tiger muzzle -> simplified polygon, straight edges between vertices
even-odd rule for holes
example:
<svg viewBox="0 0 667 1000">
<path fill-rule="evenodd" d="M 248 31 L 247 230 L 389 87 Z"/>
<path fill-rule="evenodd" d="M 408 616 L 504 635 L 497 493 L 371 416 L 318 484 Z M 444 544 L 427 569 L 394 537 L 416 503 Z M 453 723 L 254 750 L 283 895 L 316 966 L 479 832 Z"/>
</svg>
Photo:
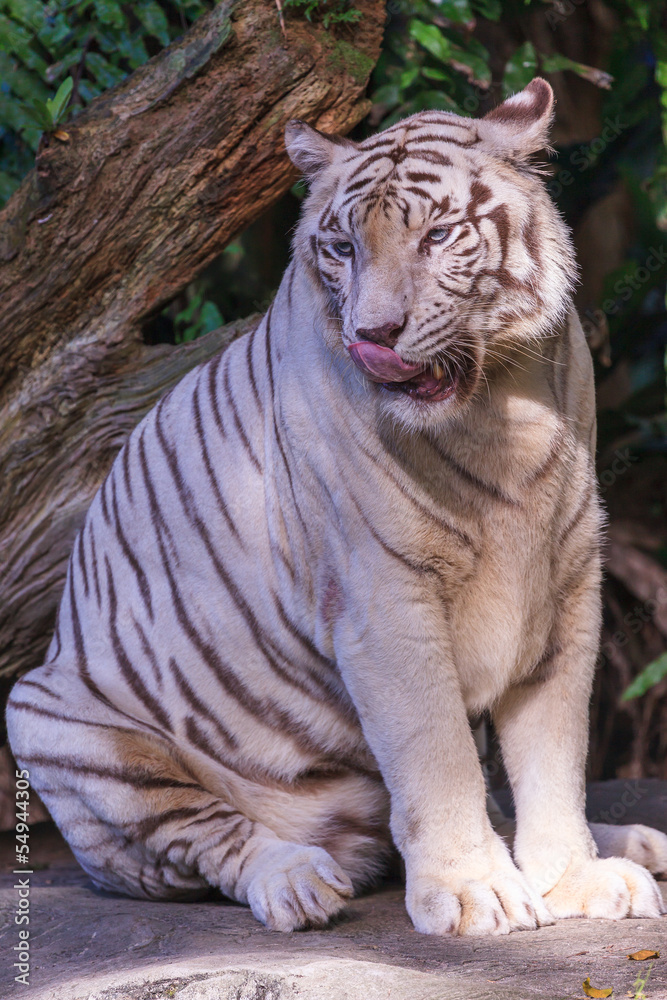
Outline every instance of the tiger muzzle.
<svg viewBox="0 0 667 1000">
<path fill-rule="evenodd" d="M 456 368 L 445 367 L 438 363 L 432 365 L 416 364 L 403 361 L 393 349 L 367 341 L 360 341 L 349 345 L 348 350 L 353 361 L 369 380 L 380 384 L 389 391 L 401 391 L 415 398 L 427 401 L 438 401 L 446 399 L 456 391 L 459 376 Z"/>
</svg>

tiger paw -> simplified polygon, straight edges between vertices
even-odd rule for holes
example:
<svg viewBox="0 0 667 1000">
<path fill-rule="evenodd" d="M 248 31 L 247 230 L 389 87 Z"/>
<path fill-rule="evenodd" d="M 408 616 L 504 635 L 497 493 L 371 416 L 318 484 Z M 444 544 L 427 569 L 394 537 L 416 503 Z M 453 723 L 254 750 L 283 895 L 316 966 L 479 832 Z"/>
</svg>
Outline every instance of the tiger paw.
<svg viewBox="0 0 667 1000">
<path fill-rule="evenodd" d="M 604 824 L 590 824 L 590 829 L 597 846 L 600 858 L 621 857 L 635 862 L 657 876 L 667 877 L 667 835 L 653 828 L 639 824 L 616 826 Z"/>
<path fill-rule="evenodd" d="M 418 879 L 409 887 L 406 899 L 407 908 L 416 930 L 424 934 L 447 935 L 456 934 L 466 936 L 507 934 L 514 930 L 526 930 L 553 923 L 553 919 L 539 896 L 531 888 L 518 870 L 499 872 L 490 872 L 486 877 L 470 879 L 456 878 Z"/>
<path fill-rule="evenodd" d="M 255 917 L 270 929 L 286 932 L 312 927 L 322 927 L 344 907 L 353 894 L 352 883 L 346 874 L 326 851 L 317 847 L 307 847 L 286 843 L 279 843 L 266 848 L 256 860 L 244 895 Z"/>
<path fill-rule="evenodd" d="M 543 898 L 550 912 L 555 918 L 580 917 L 619 919 L 626 917 L 659 917 L 664 911 L 661 895 L 657 885 L 646 869 L 631 861 L 619 858 L 605 858 L 572 863 L 554 887 Z"/>
</svg>

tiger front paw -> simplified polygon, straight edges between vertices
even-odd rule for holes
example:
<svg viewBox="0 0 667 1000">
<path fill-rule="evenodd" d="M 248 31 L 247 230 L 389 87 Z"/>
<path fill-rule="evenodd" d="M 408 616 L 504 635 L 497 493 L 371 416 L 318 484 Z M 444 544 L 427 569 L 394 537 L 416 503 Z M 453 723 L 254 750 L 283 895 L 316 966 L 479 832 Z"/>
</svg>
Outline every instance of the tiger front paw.
<svg viewBox="0 0 667 1000">
<path fill-rule="evenodd" d="M 620 858 L 605 858 L 576 862 L 570 865 L 554 887 L 544 895 L 544 900 L 551 914 L 556 918 L 580 917 L 601 918 L 618 920 L 627 917 L 659 917 L 665 910 L 657 884 L 645 868 L 631 861 Z"/>
<path fill-rule="evenodd" d="M 469 878 L 451 876 L 415 879 L 408 887 L 406 905 L 416 930 L 421 933 L 437 935 L 503 935 L 515 930 L 526 930 L 553 923 L 554 921 L 539 895 L 534 892 L 517 869 L 499 872 L 490 869 L 483 877 Z"/>
</svg>

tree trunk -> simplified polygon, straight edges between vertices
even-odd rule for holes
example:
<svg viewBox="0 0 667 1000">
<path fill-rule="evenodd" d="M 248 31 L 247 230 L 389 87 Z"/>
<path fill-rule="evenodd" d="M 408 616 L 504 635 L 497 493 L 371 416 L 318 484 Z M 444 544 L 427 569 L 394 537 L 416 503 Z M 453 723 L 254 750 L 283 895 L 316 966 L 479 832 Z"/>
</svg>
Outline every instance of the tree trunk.
<svg viewBox="0 0 667 1000">
<path fill-rule="evenodd" d="M 383 0 L 355 0 L 363 15 L 353 34 L 337 36 L 295 17 L 287 19 L 287 38 L 282 36 L 272 0 L 224 0 L 176 43 L 95 102 L 66 127 L 70 141 L 44 141 L 34 169 L 0 215 L 0 456 L 0 676 L 11 677 L 40 663 L 48 642 L 72 543 L 88 506 L 126 436 L 161 395 L 190 369 L 253 325 L 257 317 L 216 331 L 192 345 L 149 347 L 141 342 L 142 323 L 184 288 L 223 247 L 287 189 L 296 177 L 284 151 L 283 130 L 289 118 L 303 118 L 325 131 L 346 132 L 366 114 L 365 86 L 379 53 L 384 17 Z"/>
</svg>

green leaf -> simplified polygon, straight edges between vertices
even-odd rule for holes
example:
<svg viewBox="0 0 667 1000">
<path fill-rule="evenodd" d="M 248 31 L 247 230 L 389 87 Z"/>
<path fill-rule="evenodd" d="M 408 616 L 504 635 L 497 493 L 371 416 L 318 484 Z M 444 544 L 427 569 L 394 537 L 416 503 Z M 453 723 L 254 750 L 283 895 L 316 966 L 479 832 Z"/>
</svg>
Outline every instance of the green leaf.
<svg viewBox="0 0 667 1000">
<path fill-rule="evenodd" d="M 92 52 L 87 54 L 86 59 L 86 65 L 90 70 L 98 83 L 103 90 L 112 87 L 123 79 L 125 74 L 122 70 L 115 66 L 99 53 Z"/>
<path fill-rule="evenodd" d="M 495 21 L 500 19 L 502 12 L 502 7 L 501 0 L 472 0 L 472 5 L 475 12 L 488 19 Z"/>
<path fill-rule="evenodd" d="M 8 2 L 4 5 L 13 20 L 35 31 L 39 30 L 45 18 L 45 4 L 40 0 L 8 0 Z"/>
<path fill-rule="evenodd" d="M 48 106 L 49 102 L 44 102 L 37 100 L 24 104 L 24 111 L 40 129 L 47 131 L 51 130 L 54 124 L 50 110 Z"/>
<path fill-rule="evenodd" d="M 482 49 L 483 55 L 470 51 L 469 47 L 465 49 L 456 46 L 453 48 L 452 57 L 453 61 L 460 64 L 464 67 L 468 67 L 470 73 L 466 74 L 476 83 L 486 86 L 491 83 L 491 71 L 488 64 L 489 58 L 489 53 Z"/>
<path fill-rule="evenodd" d="M 195 292 L 186 307 L 174 317 L 174 323 L 177 325 L 186 323 L 190 323 L 196 311 L 202 306 L 203 296 L 201 292 Z"/>
<path fill-rule="evenodd" d="M 378 88 L 373 94 L 373 98 L 374 104 L 384 104 L 392 108 L 401 102 L 401 92 L 397 84 L 390 83 Z"/>
<path fill-rule="evenodd" d="M 37 38 L 48 51 L 53 55 L 57 53 L 62 43 L 72 35 L 72 41 L 74 34 L 72 27 L 63 13 L 61 12 L 54 17 L 44 20 L 36 34 Z"/>
<path fill-rule="evenodd" d="M 167 18 L 163 10 L 155 0 L 142 0 L 134 5 L 134 13 L 143 25 L 148 33 L 154 36 L 160 41 L 162 45 L 166 46 L 170 43 Z"/>
<path fill-rule="evenodd" d="M 99 20 L 102 24 L 106 24 L 118 29 L 124 29 L 127 25 L 127 20 L 120 4 L 114 0 L 94 0 L 94 7 Z"/>
<path fill-rule="evenodd" d="M 474 20 L 473 13 L 468 3 L 468 0 L 441 0 L 438 4 L 438 12 L 440 15 L 453 23 L 460 24 L 466 24 Z"/>
<path fill-rule="evenodd" d="M 51 118 L 53 125 L 57 124 L 62 118 L 65 112 L 71 96 L 73 88 L 73 77 L 67 77 L 60 85 L 53 99 L 46 100 L 46 108 Z"/>
<path fill-rule="evenodd" d="M 457 113 L 461 112 L 460 108 L 454 100 L 446 93 L 442 90 L 437 90 L 434 89 L 422 91 L 410 102 L 408 115 L 419 111 L 432 109 L 450 111 Z"/>
<path fill-rule="evenodd" d="M 507 62 L 502 83 L 503 94 L 507 96 L 523 89 L 534 78 L 537 65 L 537 60 L 534 47 L 530 42 L 526 42 L 515 51 Z"/>
<path fill-rule="evenodd" d="M 88 104 L 96 97 L 100 95 L 101 89 L 98 85 L 88 80 L 80 79 L 78 87 L 78 92 L 84 103 L 84 104 Z"/>
<path fill-rule="evenodd" d="M 439 69 L 427 67 L 423 67 L 421 71 L 422 75 L 427 79 L 435 81 L 450 81 L 450 76 L 444 71 Z"/>
<path fill-rule="evenodd" d="M 651 6 L 649 0 L 627 0 L 628 7 L 631 9 L 640 25 L 644 31 L 648 31 L 650 24 L 650 20 Z"/>
<path fill-rule="evenodd" d="M 133 34 L 124 33 L 115 39 L 115 46 L 118 53 L 121 57 L 127 61 L 131 69 L 135 69 L 144 64 L 149 58 L 142 36 L 138 32 Z M 105 52 L 107 51 L 106 47 L 102 46 Z M 108 51 L 112 51 L 111 47 Z"/>
<path fill-rule="evenodd" d="M 84 51 L 79 47 L 75 47 L 65 55 L 62 59 L 48 67 L 45 76 L 45 80 L 49 83 L 55 83 L 65 73 L 80 62 Z"/>
<path fill-rule="evenodd" d="M 610 89 L 613 79 L 608 72 L 575 61 L 560 53 L 541 57 L 542 70 L 548 73 L 569 70 L 573 72 L 597 86 L 606 89 Z"/>
<path fill-rule="evenodd" d="M 200 336 L 218 328 L 223 325 L 224 321 L 222 316 L 218 308 L 214 302 L 210 301 L 206 301 L 203 305 L 200 314 Z"/>
<path fill-rule="evenodd" d="M 657 659 L 647 665 L 622 694 L 622 701 L 627 701 L 641 696 L 667 676 L 667 653 L 664 653 Z"/>
<path fill-rule="evenodd" d="M 400 90 L 407 90 L 417 78 L 420 71 L 418 66 L 411 66 L 402 72 L 399 78 L 398 87 L 399 85 Z"/>
<path fill-rule="evenodd" d="M 46 101 L 52 91 L 33 73 L 28 70 L 17 68 L 15 63 L 4 53 L 0 52 L 0 81 L 6 81 L 13 95 L 24 100 L 31 100 L 36 99 Z"/>
<path fill-rule="evenodd" d="M 445 63 L 451 58 L 452 50 L 451 44 L 436 25 L 432 24 L 427 24 L 414 18 L 409 25 L 409 30 L 410 36 L 414 39 L 436 58 Z"/>
</svg>

